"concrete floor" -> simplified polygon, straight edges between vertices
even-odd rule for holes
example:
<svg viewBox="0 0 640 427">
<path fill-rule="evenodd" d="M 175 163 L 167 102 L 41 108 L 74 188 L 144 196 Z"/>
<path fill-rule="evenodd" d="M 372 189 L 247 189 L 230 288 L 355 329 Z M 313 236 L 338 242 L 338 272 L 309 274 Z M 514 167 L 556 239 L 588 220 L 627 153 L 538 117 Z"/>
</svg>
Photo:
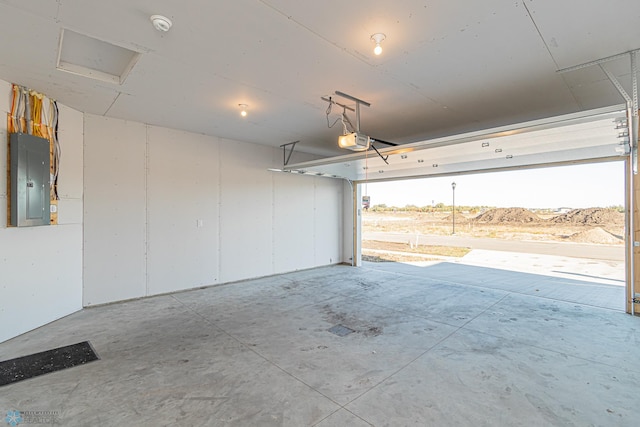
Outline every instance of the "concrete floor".
<svg viewBox="0 0 640 427">
<path fill-rule="evenodd" d="M 393 264 L 361 267 L 333 266 L 84 310 L 0 345 L 0 361 L 86 340 L 91 341 L 101 360 L 0 388 L 0 411 L 56 411 L 61 425 L 100 426 L 370 426 L 553 426 L 635 426 L 640 408 L 640 320 L 618 311 L 526 293 L 550 279 L 539 274 L 513 272 L 505 276 L 502 270 L 449 263 L 431 264 L 423 267 Z M 356 331 L 342 338 L 327 331 L 338 323 Z M 573 290 L 581 291 L 584 281 L 575 281 Z M 555 284 L 571 284 L 569 278 Z"/>
</svg>

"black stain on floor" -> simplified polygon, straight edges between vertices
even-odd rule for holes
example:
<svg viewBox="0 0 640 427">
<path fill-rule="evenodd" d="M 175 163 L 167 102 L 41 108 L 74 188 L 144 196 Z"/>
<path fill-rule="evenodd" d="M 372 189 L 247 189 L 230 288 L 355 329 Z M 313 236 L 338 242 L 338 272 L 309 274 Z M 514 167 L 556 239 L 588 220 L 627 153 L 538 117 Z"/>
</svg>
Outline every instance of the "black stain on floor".
<svg viewBox="0 0 640 427">
<path fill-rule="evenodd" d="M 383 327 L 380 325 L 373 325 L 365 320 L 356 315 L 336 310 L 328 304 L 323 307 L 323 312 L 327 321 L 336 325 L 329 329 L 329 332 L 342 337 L 354 333 L 361 334 L 366 337 L 374 337 L 383 334 Z"/>
</svg>

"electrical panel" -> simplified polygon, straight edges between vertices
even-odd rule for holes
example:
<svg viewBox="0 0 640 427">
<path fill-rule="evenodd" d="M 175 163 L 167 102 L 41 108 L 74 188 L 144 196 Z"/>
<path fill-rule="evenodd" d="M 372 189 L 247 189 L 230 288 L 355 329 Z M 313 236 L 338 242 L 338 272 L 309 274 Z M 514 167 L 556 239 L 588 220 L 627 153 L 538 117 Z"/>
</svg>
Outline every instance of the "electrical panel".
<svg viewBox="0 0 640 427">
<path fill-rule="evenodd" d="M 11 226 L 28 226 L 49 225 L 50 221 L 50 142 L 46 139 L 23 133 L 10 133 L 10 162 Z"/>
</svg>

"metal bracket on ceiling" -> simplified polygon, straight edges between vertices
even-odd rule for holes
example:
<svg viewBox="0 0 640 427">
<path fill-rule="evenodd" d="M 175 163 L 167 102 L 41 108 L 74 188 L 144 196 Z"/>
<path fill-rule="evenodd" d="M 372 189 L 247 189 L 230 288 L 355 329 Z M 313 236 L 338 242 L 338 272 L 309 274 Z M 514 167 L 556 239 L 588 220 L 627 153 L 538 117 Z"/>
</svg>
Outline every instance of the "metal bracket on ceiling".
<svg viewBox="0 0 640 427">
<path fill-rule="evenodd" d="M 355 112 L 356 112 L 356 127 L 355 131 L 360 133 L 360 105 L 363 105 L 367 107 L 371 107 L 371 104 L 367 102 L 347 94 L 340 91 L 334 91 L 335 95 L 337 95 L 355 102 L 356 104 Z"/>
<path fill-rule="evenodd" d="M 337 105 L 342 108 L 345 109 L 352 111 L 355 111 L 355 109 L 351 107 L 335 101 L 332 97 L 330 97 L 322 96 L 321 99 L 331 104 L 333 104 Z"/>
<path fill-rule="evenodd" d="M 640 49 L 637 49 L 627 52 L 607 57 L 582 64 L 557 70 L 558 74 L 598 65 L 625 100 L 627 107 L 627 121 L 629 129 L 631 158 L 632 162 L 632 169 L 634 174 L 638 174 L 638 151 L 639 123 L 638 112 L 639 108 L 638 95 L 638 87 L 637 74 L 638 70 L 637 61 L 637 53 Z M 631 72 L 632 94 L 628 94 L 615 76 L 606 68 L 604 63 L 623 58 L 629 56 L 631 65 Z"/>
<path fill-rule="evenodd" d="M 371 104 L 358 98 L 352 96 L 347 94 L 340 91 L 335 91 L 334 94 L 341 97 L 348 99 L 355 102 L 355 109 L 344 104 L 336 102 L 330 97 L 324 96 L 320 98 L 325 101 L 339 106 L 346 110 L 355 111 L 356 115 L 356 119 L 355 132 L 360 132 L 360 105 L 363 105 L 367 107 L 371 107 Z"/>
<path fill-rule="evenodd" d="M 293 142 L 281 145 L 280 147 L 283 148 L 283 166 L 287 166 L 289 162 L 295 148 L 295 145 L 299 142 L 301 141 L 298 140 Z M 288 153 L 287 155 L 287 147 L 291 146 L 289 147 L 291 147 Z"/>
</svg>

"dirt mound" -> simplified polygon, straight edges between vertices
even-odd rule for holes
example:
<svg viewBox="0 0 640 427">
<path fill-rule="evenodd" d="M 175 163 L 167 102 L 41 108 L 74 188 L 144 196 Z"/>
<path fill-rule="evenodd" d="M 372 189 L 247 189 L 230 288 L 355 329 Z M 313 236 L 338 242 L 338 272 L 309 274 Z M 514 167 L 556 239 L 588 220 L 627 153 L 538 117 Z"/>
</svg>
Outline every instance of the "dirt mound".
<svg viewBox="0 0 640 427">
<path fill-rule="evenodd" d="M 569 241 L 580 243 L 612 244 L 620 244 L 624 242 L 624 240 L 614 235 L 599 227 L 596 227 L 573 234 L 566 239 Z"/>
<path fill-rule="evenodd" d="M 586 209 L 575 209 L 565 214 L 560 215 L 550 219 L 549 221 L 555 223 L 567 223 L 591 225 L 606 224 L 624 224 L 625 220 L 624 214 L 613 209 L 597 208 L 588 208 Z"/>
<path fill-rule="evenodd" d="M 457 214 L 456 213 L 455 218 L 456 223 L 466 223 L 470 221 L 467 217 L 462 215 L 463 214 Z M 453 215 L 449 215 L 441 219 L 443 222 L 447 222 L 452 223 L 453 219 Z"/>
<path fill-rule="evenodd" d="M 540 218 L 532 212 L 523 208 L 496 208 L 485 212 L 475 217 L 474 221 L 485 223 L 530 223 L 539 222 Z"/>
</svg>

